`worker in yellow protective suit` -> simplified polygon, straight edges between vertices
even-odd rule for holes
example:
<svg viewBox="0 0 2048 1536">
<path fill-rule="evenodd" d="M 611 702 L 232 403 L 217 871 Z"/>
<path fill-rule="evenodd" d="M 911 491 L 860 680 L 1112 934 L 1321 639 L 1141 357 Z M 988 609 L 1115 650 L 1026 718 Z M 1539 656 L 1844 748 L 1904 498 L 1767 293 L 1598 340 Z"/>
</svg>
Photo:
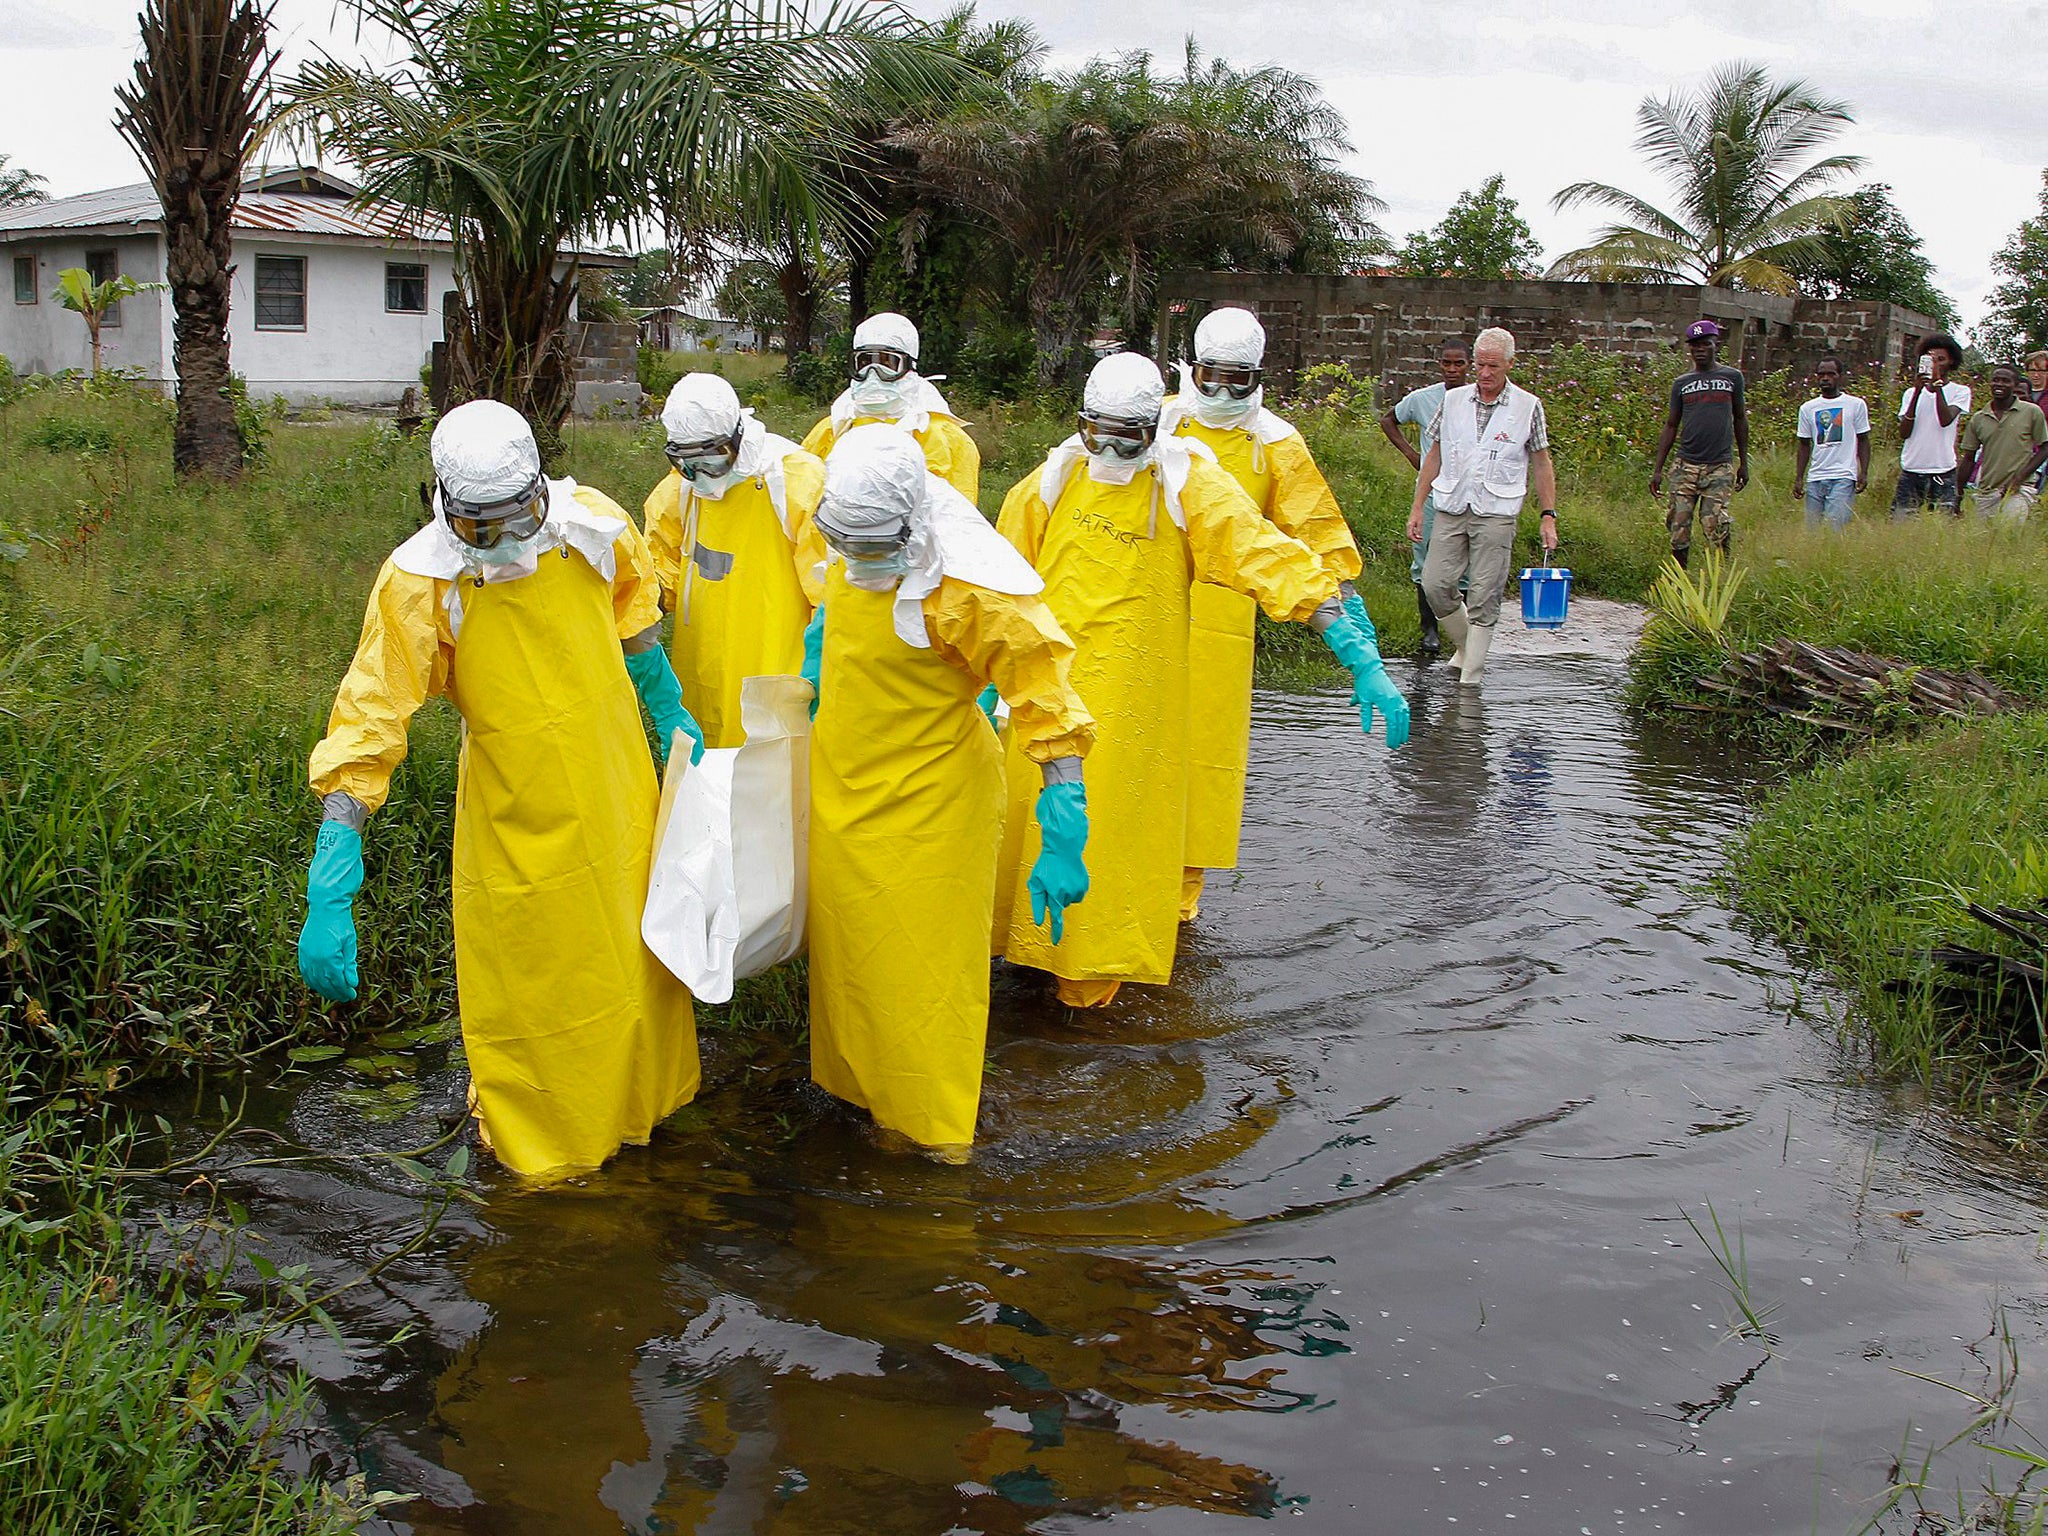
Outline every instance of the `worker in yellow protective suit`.
<svg viewBox="0 0 2048 1536">
<path fill-rule="evenodd" d="M 729 382 L 712 373 L 684 374 L 671 391 L 662 414 L 672 472 L 649 494 L 642 510 L 665 606 L 674 616 L 670 654 L 681 685 L 711 748 L 738 747 L 745 741 L 739 706 L 741 683 L 750 676 L 795 675 L 801 666 L 803 633 L 822 591 L 823 546 L 811 524 L 825 474 L 822 461 L 768 430 L 741 405 Z"/>
<path fill-rule="evenodd" d="M 1359 550 L 1345 518 L 1299 431 L 1263 406 L 1264 329 L 1251 311 L 1225 306 L 1207 314 L 1195 329 L 1195 364 L 1181 369 L 1181 390 L 1163 406 L 1160 431 L 1204 442 L 1272 524 L 1306 544 L 1338 582 L 1345 611 L 1376 646 L 1376 633 L 1354 584 L 1362 569 Z M 1206 870 L 1236 867 L 1248 760 L 1256 608 L 1252 597 L 1203 581 L 1191 592 L 1190 673 L 1206 682 L 1191 698 L 1187 836 L 1181 906 L 1182 921 L 1196 918 Z M 1388 682 L 1389 744 L 1398 748 L 1406 734 L 1406 704 Z"/>
<path fill-rule="evenodd" d="M 1054 448 L 1042 468 L 1013 487 L 1002 509 L 999 528 L 1046 580 L 1046 601 L 1076 644 L 1075 683 L 1103 725 L 1090 776 L 1096 828 L 1090 899 L 1056 949 L 1023 920 L 1016 893 L 1035 839 L 1017 808 L 1029 785 L 1028 763 L 1013 749 L 1009 763 L 1011 806 L 999 878 L 994 948 L 1012 962 L 1052 972 L 1062 1000 L 1073 1006 L 1106 1006 L 1125 980 L 1162 984 L 1170 980 L 1176 949 L 1186 827 L 1190 690 L 1219 686 L 1189 670 L 1190 590 L 1199 579 L 1249 594 L 1276 620 L 1310 622 L 1354 676 L 1354 697 L 1370 730 L 1371 695 L 1385 675 L 1376 650 L 1341 608 L 1337 580 L 1306 546 L 1273 526 L 1199 441 L 1157 433 L 1165 386 L 1154 363 L 1126 352 L 1103 359 L 1088 379 L 1077 434 Z"/>
<path fill-rule="evenodd" d="M 454 835 L 453 899 L 459 1008 L 476 1110 L 486 1142 L 512 1171 L 542 1177 L 596 1166 L 690 1100 L 700 1082 L 690 998 L 640 941 L 659 791 L 635 692 L 666 744 L 675 730 L 699 738 L 658 638 L 659 608 L 651 555 L 629 518 L 600 492 L 544 477 L 531 429 L 509 406 L 481 400 L 453 409 L 433 432 L 433 519 L 385 561 L 372 591 L 357 650 L 309 769 L 325 813 L 308 877 L 308 914 L 298 942 L 301 975 L 324 998 L 353 1000 L 359 983 L 352 901 L 363 880 L 362 825 L 385 800 L 414 712 L 436 693 L 452 701 L 465 725 Z"/>
<path fill-rule="evenodd" d="M 819 699 L 812 744 L 808 931 L 812 1077 L 824 1089 L 871 1112 L 884 1137 L 952 1162 L 968 1156 L 978 1114 L 989 997 L 988 945 L 1005 790 L 1001 747 L 975 702 L 985 684 L 1009 699 L 1015 752 L 1039 782 L 1035 804 L 1012 812 L 1043 827 L 1043 852 L 1027 880 L 1031 903 L 1053 946 L 1090 884 L 1082 858 L 1089 826 L 1081 763 L 1094 741 L 1094 722 L 1067 677 L 1074 648 L 1040 597 L 1041 579 L 965 498 L 927 470 L 915 443 L 895 426 L 854 427 L 829 458 L 817 524 L 831 550 L 826 597 L 807 638 Z"/>
<path fill-rule="evenodd" d="M 923 450 L 928 469 L 973 503 L 979 502 L 980 451 L 933 383 L 916 372 L 920 341 L 916 326 L 904 315 L 886 312 L 867 317 L 854 331 L 851 383 L 803 440 L 803 449 L 828 459 L 837 441 L 855 424 L 879 421 L 892 422 L 911 432 Z"/>
</svg>

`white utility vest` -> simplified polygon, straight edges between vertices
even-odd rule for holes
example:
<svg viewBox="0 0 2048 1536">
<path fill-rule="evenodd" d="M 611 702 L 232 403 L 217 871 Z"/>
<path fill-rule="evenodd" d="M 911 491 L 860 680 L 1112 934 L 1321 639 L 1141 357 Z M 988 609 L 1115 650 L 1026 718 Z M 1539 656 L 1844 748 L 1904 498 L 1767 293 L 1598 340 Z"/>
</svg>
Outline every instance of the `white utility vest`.
<svg viewBox="0 0 2048 1536">
<path fill-rule="evenodd" d="M 1494 408 L 1482 443 L 1477 426 L 1476 385 L 1466 385 L 1447 391 L 1439 421 L 1440 470 L 1432 485 L 1431 498 L 1438 511 L 1476 511 L 1479 515 L 1517 517 L 1527 492 L 1529 454 L 1527 446 L 1537 404 L 1535 396 L 1509 381 Z"/>
</svg>

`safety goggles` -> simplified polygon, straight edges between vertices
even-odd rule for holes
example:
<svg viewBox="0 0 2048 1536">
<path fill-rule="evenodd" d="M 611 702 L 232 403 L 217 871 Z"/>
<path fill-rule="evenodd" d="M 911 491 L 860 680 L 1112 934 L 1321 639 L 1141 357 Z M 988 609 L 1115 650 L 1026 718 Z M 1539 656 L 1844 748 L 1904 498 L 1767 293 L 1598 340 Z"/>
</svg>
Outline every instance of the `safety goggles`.
<svg viewBox="0 0 2048 1536">
<path fill-rule="evenodd" d="M 1077 417 L 1078 430 L 1084 447 L 1092 456 L 1110 455 L 1125 460 L 1134 460 L 1142 456 L 1154 443 L 1157 430 L 1156 419 L 1129 419 L 1095 416 L 1084 413 Z"/>
<path fill-rule="evenodd" d="M 504 539 L 519 541 L 533 537 L 545 523 L 548 506 L 548 486 L 543 476 L 537 474 L 526 487 L 512 497 L 484 502 L 455 496 L 443 482 L 439 487 L 442 509 L 450 529 L 460 541 L 476 549 L 493 549 Z"/>
<path fill-rule="evenodd" d="M 852 362 L 852 379 L 856 382 L 873 379 L 891 383 L 901 380 L 914 366 L 914 359 L 900 350 L 882 347 L 864 347 L 854 350 Z"/>
<path fill-rule="evenodd" d="M 866 528 L 849 532 L 836 530 L 820 516 L 815 524 L 832 549 L 849 560 L 870 560 L 887 558 L 906 547 L 911 535 L 911 525 L 906 518 L 894 529 Z"/>
<path fill-rule="evenodd" d="M 1260 388 L 1263 371 L 1260 367 L 1240 364 L 1197 361 L 1192 370 L 1192 378 L 1199 392 L 1210 398 L 1228 397 L 1237 400 L 1247 399 Z"/>
<path fill-rule="evenodd" d="M 666 442 L 665 449 L 667 459 L 685 480 L 718 479 L 730 473 L 736 464 L 743 441 L 743 425 L 728 436 L 691 443 Z"/>
</svg>

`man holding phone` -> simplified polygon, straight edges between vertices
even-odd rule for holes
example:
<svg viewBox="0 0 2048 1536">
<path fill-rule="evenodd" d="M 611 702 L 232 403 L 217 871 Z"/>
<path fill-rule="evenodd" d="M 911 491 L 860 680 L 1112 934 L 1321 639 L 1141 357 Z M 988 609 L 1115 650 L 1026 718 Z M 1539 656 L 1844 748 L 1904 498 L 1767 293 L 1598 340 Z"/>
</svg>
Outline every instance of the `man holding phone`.
<svg viewBox="0 0 2048 1536">
<path fill-rule="evenodd" d="M 1902 441 L 1899 478 L 1890 509 L 1894 520 L 1915 516 L 1923 506 L 1933 505 L 1953 516 L 1959 515 L 1956 442 L 1959 424 L 1973 403 L 1970 387 L 1949 377 L 1962 365 L 1962 350 L 1953 336 L 1936 332 L 1920 343 L 1916 380 L 1903 397 L 1899 418 Z"/>
</svg>

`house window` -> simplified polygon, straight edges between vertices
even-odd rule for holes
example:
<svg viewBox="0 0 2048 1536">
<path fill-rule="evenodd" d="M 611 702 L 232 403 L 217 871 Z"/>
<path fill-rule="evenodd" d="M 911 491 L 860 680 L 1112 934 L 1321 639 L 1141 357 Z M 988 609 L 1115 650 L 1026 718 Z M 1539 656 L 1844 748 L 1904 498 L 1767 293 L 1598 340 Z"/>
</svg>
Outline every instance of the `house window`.
<svg viewBox="0 0 2048 1536">
<path fill-rule="evenodd" d="M 428 269 L 426 264 L 388 262 L 385 268 L 385 299 L 387 311 L 424 314 L 427 310 L 427 287 Z"/>
<path fill-rule="evenodd" d="M 255 264 L 255 328 L 261 330 L 306 330 L 306 263 L 303 257 L 258 255 Z"/>
<path fill-rule="evenodd" d="M 112 249 L 86 251 L 86 269 L 91 280 L 95 285 L 113 281 L 119 274 L 119 252 Z M 118 301 L 108 307 L 101 320 L 101 328 L 119 328 L 122 323 L 122 306 Z"/>
<path fill-rule="evenodd" d="M 36 279 L 36 258 L 32 256 L 17 256 L 13 259 L 14 299 L 17 304 L 33 305 L 38 302 Z"/>
</svg>

